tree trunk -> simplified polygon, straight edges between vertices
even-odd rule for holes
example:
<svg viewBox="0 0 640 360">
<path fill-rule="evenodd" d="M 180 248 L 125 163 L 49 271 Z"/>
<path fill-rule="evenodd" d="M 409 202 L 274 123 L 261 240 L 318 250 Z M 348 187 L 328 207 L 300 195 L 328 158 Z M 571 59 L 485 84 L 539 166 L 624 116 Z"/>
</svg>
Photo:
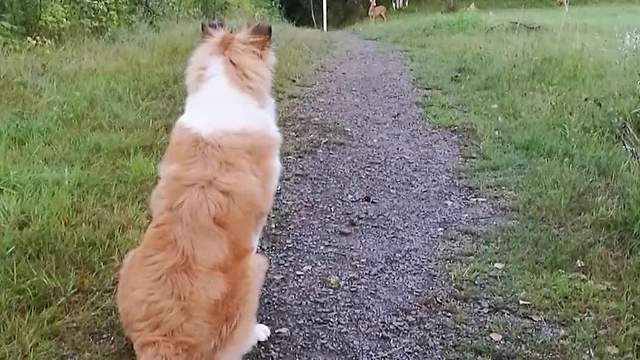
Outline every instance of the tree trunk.
<svg viewBox="0 0 640 360">
<path fill-rule="evenodd" d="M 314 27 L 314 29 L 317 28 L 317 24 L 314 12 L 314 5 L 313 0 L 310 0 L 311 14 L 311 16 L 313 21 Z"/>
</svg>

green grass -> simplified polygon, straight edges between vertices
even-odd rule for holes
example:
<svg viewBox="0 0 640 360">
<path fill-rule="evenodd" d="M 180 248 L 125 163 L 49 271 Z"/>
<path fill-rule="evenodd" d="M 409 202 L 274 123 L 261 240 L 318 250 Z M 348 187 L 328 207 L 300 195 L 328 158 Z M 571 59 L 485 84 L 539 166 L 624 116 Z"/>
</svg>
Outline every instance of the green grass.
<svg viewBox="0 0 640 360">
<path fill-rule="evenodd" d="M 517 223 L 497 229 L 485 239 L 499 250 L 500 261 L 506 260 L 516 290 L 525 292 L 538 309 L 556 315 L 567 330 L 568 352 L 578 360 L 592 348 L 597 358 L 640 358 L 640 185 L 639 142 L 640 126 L 640 50 L 621 51 L 619 34 L 637 29 L 640 7 L 626 6 L 572 7 L 568 15 L 559 9 L 505 10 L 466 12 L 449 15 L 411 15 L 394 18 L 386 24 L 364 25 L 358 29 L 368 36 L 407 49 L 417 83 L 432 90 L 430 99 L 424 103 L 425 111 L 435 124 L 470 132 L 466 170 L 481 193 L 510 196 Z M 540 25 L 540 30 L 530 31 L 507 24 L 511 20 Z M 615 356 L 606 351 L 608 346 L 616 346 L 620 353 Z"/>
<path fill-rule="evenodd" d="M 556 0 L 454 0 L 455 9 L 463 9 L 474 3 L 476 7 L 486 10 L 525 9 L 535 9 L 552 8 L 557 6 Z M 401 10 L 404 14 L 419 13 L 423 13 L 445 12 L 449 11 L 447 8 L 451 0 L 432 1 L 434 0 L 412 0 L 410 6 Z M 582 0 L 569 3 L 571 6 L 576 5 L 584 6 L 585 5 L 610 5 L 615 4 L 636 5 L 640 5 L 640 0 Z M 384 1 L 377 1 L 391 9 L 391 2 L 387 3 Z M 389 14 L 393 16 L 394 12 L 392 10 Z"/>
<path fill-rule="evenodd" d="M 147 222 L 146 199 L 155 179 L 156 165 L 165 147 L 168 133 L 181 110 L 184 94 L 183 70 L 187 57 L 198 38 L 199 23 L 165 25 L 159 33 L 143 28 L 133 31 L 123 31 L 106 40 L 69 41 L 60 49 L 37 49 L 20 53 L 0 54 L 0 289 L 0 359 L 50 359 L 73 355 L 83 359 L 124 358 L 129 350 L 120 331 L 114 301 L 116 273 L 123 255 L 140 239 Z M 281 24 L 273 30 L 279 59 L 275 86 L 278 97 L 283 100 L 296 88 L 293 83 L 308 74 L 315 59 L 325 52 L 329 45 L 327 37 L 318 32 L 301 30 Z"/>
</svg>

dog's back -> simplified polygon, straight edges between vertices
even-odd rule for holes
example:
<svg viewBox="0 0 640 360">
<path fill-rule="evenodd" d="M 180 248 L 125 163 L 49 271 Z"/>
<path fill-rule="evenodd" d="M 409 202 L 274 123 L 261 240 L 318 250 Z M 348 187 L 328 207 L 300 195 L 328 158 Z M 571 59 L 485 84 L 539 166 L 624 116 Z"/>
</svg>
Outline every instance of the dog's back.
<svg viewBox="0 0 640 360">
<path fill-rule="evenodd" d="M 170 359 L 208 359 L 230 346 L 246 351 L 254 344 L 253 329 L 260 291 L 266 270 L 266 258 L 254 253 L 254 235 L 251 229 L 261 228 L 261 220 L 271 208 L 270 185 L 262 179 L 272 177 L 272 170 L 265 159 L 277 151 L 277 139 L 258 139 L 248 135 L 239 135 L 225 139 L 197 139 L 188 129 L 176 128 L 162 166 L 172 170 L 165 170 L 153 194 L 153 219 L 140 246 L 129 255 L 120 273 L 118 300 L 121 318 L 127 335 L 134 340 L 137 354 Z M 233 161 L 234 171 L 224 171 L 222 159 Z M 246 157 L 247 153 L 259 154 L 257 158 Z M 220 157 L 210 158 L 213 151 Z M 210 164 L 203 167 L 199 163 Z"/>
</svg>

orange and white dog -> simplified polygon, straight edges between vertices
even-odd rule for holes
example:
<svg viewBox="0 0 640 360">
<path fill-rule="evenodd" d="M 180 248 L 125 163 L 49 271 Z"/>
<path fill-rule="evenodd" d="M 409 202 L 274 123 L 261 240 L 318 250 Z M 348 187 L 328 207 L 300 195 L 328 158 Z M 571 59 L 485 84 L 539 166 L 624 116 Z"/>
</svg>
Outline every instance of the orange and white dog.
<svg viewBox="0 0 640 360">
<path fill-rule="evenodd" d="M 271 26 L 262 24 L 250 25 L 237 32 L 228 31 L 220 21 L 202 25 L 202 40 L 191 56 L 186 71 L 187 98 L 184 112 L 175 125 L 164 157 L 160 165 L 160 178 L 150 198 L 152 221 L 139 246 L 127 255 L 120 270 L 117 300 L 121 321 L 126 334 L 132 340 L 137 358 L 151 360 L 239 360 L 259 341 L 267 340 L 271 330 L 256 321 L 260 293 L 268 266 L 267 258 L 255 252 L 261 232 L 272 206 L 281 167 L 279 157 L 281 137 L 276 121 L 276 107 L 271 94 L 272 76 L 275 60 L 271 47 Z"/>
</svg>

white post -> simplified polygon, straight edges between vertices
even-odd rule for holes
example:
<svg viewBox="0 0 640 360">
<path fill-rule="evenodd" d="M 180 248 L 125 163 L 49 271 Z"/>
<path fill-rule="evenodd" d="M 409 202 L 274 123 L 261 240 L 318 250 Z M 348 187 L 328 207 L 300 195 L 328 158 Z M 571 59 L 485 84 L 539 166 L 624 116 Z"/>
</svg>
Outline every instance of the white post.
<svg viewBox="0 0 640 360">
<path fill-rule="evenodd" d="M 323 0 L 323 31 L 326 32 L 327 32 L 327 0 Z"/>
</svg>

